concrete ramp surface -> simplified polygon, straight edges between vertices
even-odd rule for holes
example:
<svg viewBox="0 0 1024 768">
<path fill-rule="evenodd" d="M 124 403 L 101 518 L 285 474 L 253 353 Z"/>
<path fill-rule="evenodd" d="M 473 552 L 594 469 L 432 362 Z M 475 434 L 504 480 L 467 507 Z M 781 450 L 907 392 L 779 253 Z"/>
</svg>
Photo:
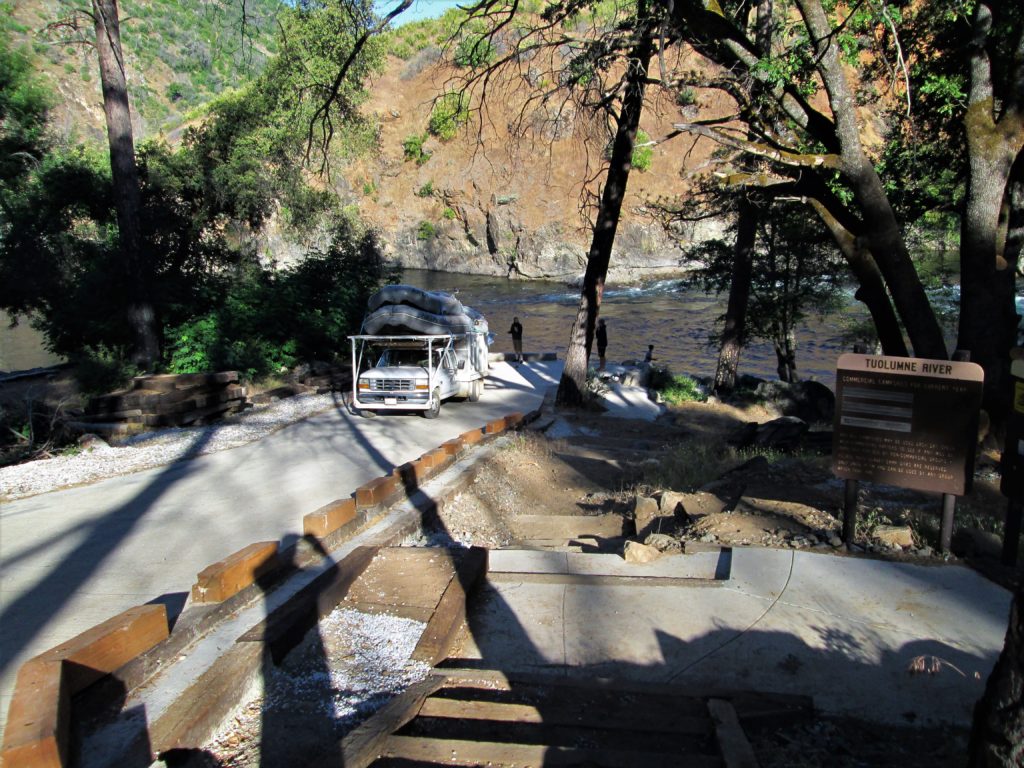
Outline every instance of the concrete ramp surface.
<svg viewBox="0 0 1024 768">
<path fill-rule="evenodd" d="M 512 674 L 559 674 L 813 696 L 817 711 L 881 722 L 970 724 L 973 707 L 1004 642 L 1010 593 L 962 567 L 931 567 L 768 549 L 734 549 L 725 573 L 719 556 L 704 553 L 666 557 L 649 565 L 629 565 L 614 556 L 576 555 L 572 553 L 492 552 L 488 578 L 469 609 L 469 629 L 451 666 L 496 669 Z"/>
</svg>

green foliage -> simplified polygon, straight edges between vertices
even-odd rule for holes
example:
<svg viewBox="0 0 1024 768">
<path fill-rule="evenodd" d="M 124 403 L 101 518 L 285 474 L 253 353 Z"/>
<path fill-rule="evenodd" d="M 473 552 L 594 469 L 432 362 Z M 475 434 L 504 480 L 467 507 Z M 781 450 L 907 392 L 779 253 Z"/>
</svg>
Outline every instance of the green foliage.
<svg viewBox="0 0 1024 768">
<path fill-rule="evenodd" d="M 468 34 L 459 39 L 453 58 L 454 64 L 458 67 L 476 69 L 483 67 L 491 63 L 495 59 L 496 50 L 490 39 L 485 36 L 473 34 Z"/>
<path fill-rule="evenodd" d="M 632 168 L 642 172 L 650 169 L 653 157 L 653 148 L 650 146 L 640 146 L 651 141 L 650 136 L 643 129 L 638 129 L 634 143 L 634 148 L 631 157 L 631 162 Z M 614 142 L 611 141 L 606 144 L 604 153 L 607 160 L 611 159 L 614 146 Z"/>
<path fill-rule="evenodd" d="M 821 315 L 840 309 L 843 286 L 840 257 L 832 239 L 819 222 L 792 209 L 774 208 L 772 217 L 759 216 L 744 342 L 757 338 L 771 341 L 779 349 L 786 349 L 800 320 L 810 311 Z M 721 293 L 727 292 L 731 284 L 735 256 L 733 240 L 710 240 L 690 250 L 688 255 L 701 263 L 701 267 L 692 272 L 689 279 L 706 290 Z M 709 341 L 717 345 L 721 340 L 716 333 Z M 736 232 L 734 225 L 728 230 L 732 236 Z"/>
<path fill-rule="evenodd" d="M 653 148 L 649 146 L 642 146 L 651 140 L 648 134 L 642 130 L 638 130 L 637 133 L 631 163 L 633 168 L 639 171 L 644 172 L 650 169 L 653 156 Z"/>
<path fill-rule="evenodd" d="M 436 230 L 434 226 L 431 222 L 424 220 L 420 224 L 417 230 L 417 239 L 421 241 L 426 241 L 432 239 L 436 234 Z"/>
<path fill-rule="evenodd" d="M 75 378 L 82 393 L 86 395 L 97 395 L 111 392 L 126 387 L 132 378 L 142 373 L 128 358 L 126 348 L 112 349 L 100 344 L 100 346 L 83 348 L 70 357 L 75 373 Z"/>
<path fill-rule="evenodd" d="M 417 165 L 424 165 L 430 158 L 430 154 L 424 151 L 423 146 L 424 142 L 428 139 L 428 133 L 422 134 L 414 134 L 407 136 L 403 142 L 404 159 L 415 161 Z"/>
<path fill-rule="evenodd" d="M 687 376 L 679 375 L 669 375 L 668 379 L 661 386 L 655 387 L 660 393 L 664 402 L 670 405 L 676 405 L 686 402 L 704 402 L 707 398 L 700 385 L 693 379 Z"/>
<path fill-rule="evenodd" d="M 696 104 L 696 95 L 694 90 L 688 87 L 684 87 L 675 93 L 675 99 L 677 106 L 684 107 Z"/>
<path fill-rule="evenodd" d="M 425 198 L 432 196 L 434 192 L 434 188 L 433 181 L 431 180 L 427 182 L 415 193 L 418 197 Z"/>
<path fill-rule="evenodd" d="M 49 92 L 43 81 L 33 72 L 29 49 L 14 49 L 10 47 L 5 36 L 0 39 L 0 195 L 6 186 L 15 183 L 28 168 L 38 160 L 48 147 L 45 130 L 50 104 Z"/>
<path fill-rule="evenodd" d="M 435 103 L 430 116 L 428 127 L 430 133 L 445 141 L 449 140 L 455 137 L 459 128 L 469 121 L 469 113 L 468 96 L 458 92 L 446 92 Z"/>
<path fill-rule="evenodd" d="M 264 376 L 305 360 L 329 360 L 344 356 L 347 349 L 347 336 L 358 329 L 369 295 L 398 277 L 386 264 L 376 234 L 343 217 L 333 227 L 331 243 L 326 251 L 310 253 L 302 262 L 276 272 L 251 265 L 228 286 L 222 302 L 208 311 L 168 330 L 166 360 L 167 370 L 180 373 L 211 370 L 238 369 L 248 379 Z"/>
<path fill-rule="evenodd" d="M 445 207 L 443 214 L 444 219 L 449 220 L 454 220 L 457 216 L 456 211 L 450 207 Z"/>
</svg>

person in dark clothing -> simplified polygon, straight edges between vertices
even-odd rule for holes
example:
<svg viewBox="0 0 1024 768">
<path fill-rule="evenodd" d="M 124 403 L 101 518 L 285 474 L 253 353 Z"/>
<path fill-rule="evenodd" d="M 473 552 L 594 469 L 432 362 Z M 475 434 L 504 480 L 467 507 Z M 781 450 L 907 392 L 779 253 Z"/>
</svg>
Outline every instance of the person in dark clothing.
<svg viewBox="0 0 1024 768">
<path fill-rule="evenodd" d="M 654 359 L 654 355 L 653 351 L 655 346 L 652 344 L 648 346 L 648 350 L 643 361 L 650 364 Z"/>
<path fill-rule="evenodd" d="M 606 363 L 605 356 L 608 343 L 606 323 L 604 319 L 599 319 L 596 331 L 596 337 L 599 360 L 599 371 L 604 371 Z"/>
<path fill-rule="evenodd" d="M 519 321 L 518 317 L 514 317 L 509 332 L 512 336 L 513 345 L 516 356 L 516 362 L 523 362 L 522 341 L 523 327 Z"/>
</svg>

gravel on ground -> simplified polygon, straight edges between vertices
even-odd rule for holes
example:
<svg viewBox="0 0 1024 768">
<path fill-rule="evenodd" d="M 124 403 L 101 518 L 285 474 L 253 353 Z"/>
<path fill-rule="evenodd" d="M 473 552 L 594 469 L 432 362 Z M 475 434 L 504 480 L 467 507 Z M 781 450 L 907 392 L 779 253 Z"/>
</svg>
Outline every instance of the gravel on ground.
<svg viewBox="0 0 1024 768">
<path fill-rule="evenodd" d="M 240 446 L 260 439 L 289 425 L 319 413 L 343 406 L 338 392 L 319 395 L 300 395 L 255 407 L 211 425 L 155 430 L 134 436 L 113 447 L 99 439 L 88 441 L 85 447 L 66 454 L 0 468 L 0 502 L 9 501 L 169 464 L 173 462 Z"/>
</svg>

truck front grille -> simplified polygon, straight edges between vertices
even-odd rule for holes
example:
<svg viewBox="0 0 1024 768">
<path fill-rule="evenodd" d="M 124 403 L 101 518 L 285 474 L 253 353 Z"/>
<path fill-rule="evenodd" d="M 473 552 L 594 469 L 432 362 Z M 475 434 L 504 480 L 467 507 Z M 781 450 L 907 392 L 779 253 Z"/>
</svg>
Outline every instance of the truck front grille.
<svg viewBox="0 0 1024 768">
<path fill-rule="evenodd" d="M 414 379 L 368 379 L 371 391 L 379 392 L 386 391 L 415 391 Z"/>
</svg>

